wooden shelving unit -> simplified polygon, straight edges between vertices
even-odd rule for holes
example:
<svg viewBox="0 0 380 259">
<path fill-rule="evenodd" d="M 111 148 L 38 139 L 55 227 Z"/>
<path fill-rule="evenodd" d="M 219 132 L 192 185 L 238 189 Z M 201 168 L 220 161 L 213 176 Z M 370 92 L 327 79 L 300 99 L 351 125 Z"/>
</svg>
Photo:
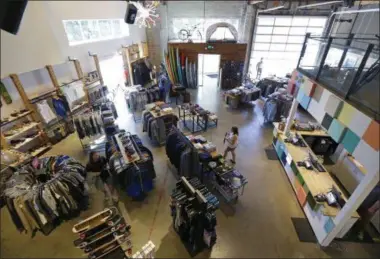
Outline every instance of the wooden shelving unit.
<svg viewBox="0 0 380 259">
<path fill-rule="evenodd" d="M 41 122 L 41 117 L 37 111 L 34 104 L 36 100 L 42 99 L 54 93 L 56 91 L 50 91 L 29 99 L 25 91 L 17 74 L 11 74 L 10 77 L 13 83 L 16 88 L 27 111 L 12 119 L 6 122 L 1 124 L 1 128 L 2 127 L 15 123 L 22 122 L 25 117 L 29 116 L 32 119 L 28 121 L 32 122 L 24 127 L 21 126 L 17 133 L 6 137 L 8 131 L 2 128 L 1 133 L 1 145 L 3 149 L 13 149 L 17 150 L 21 148 L 38 139 L 40 140 L 39 142 L 40 146 L 44 146 L 44 150 L 50 148 L 51 146 L 48 139 Z M 21 137 L 32 129 L 36 129 L 41 133 L 34 137 L 19 144 L 14 146 L 10 145 L 10 141 L 17 139 Z"/>
<path fill-rule="evenodd" d="M 61 84 L 59 83 L 55 73 L 54 70 L 53 66 L 49 65 L 46 66 L 46 70 L 47 69 L 52 82 L 54 87 L 55 87 L 56 91 L 61 92 L 61 87 L 72 84 L 73 83 L 81 81 L 83 90 L 85 93 L 87 105 L 89 102 L 89 98 L 87 89 L 85 84 L 85 80 L 81 67 L 79 60 L 75 59 L 73 59 L 69 57 L 69 61 L 74 63 L 72 64 L 74 64 L 77 75 L 77 79 L 73 79 L 73 80 L 67 83 Z M 87 106 L 82 104 L 80 107 L 85 107 Z"/>
<path fill-rule="evenodd" d="M 122 46 L 122 55 L 124 64 L 124 68 L 128 70 L 130 85 L 134 85 L 135 83 L 133 79 L 132 68 L 132 64 L 137 61 L 142 60 L 148 57 L 149 53 L 148 52 L 148 46 L 146 42 L 142 42 L 138 44 L 133 44 L 129 46 Z"/>
</svg>

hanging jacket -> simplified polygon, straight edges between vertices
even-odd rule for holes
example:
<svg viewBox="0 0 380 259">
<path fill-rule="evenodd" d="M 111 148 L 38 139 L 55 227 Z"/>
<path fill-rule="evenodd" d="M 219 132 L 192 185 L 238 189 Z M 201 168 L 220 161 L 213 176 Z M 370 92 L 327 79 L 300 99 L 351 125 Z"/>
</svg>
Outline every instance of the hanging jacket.
<svg viewBox="0 0 380 259">
<path fill-rule="evenodd" d="M 65 104 L 63 100 L 59 98 L 52 98 L 52 101 L 54 109 L 57 115 L 62 116 L 60 117 L 66 118 L 67 116 L 68 111 Z"/>
</svg>

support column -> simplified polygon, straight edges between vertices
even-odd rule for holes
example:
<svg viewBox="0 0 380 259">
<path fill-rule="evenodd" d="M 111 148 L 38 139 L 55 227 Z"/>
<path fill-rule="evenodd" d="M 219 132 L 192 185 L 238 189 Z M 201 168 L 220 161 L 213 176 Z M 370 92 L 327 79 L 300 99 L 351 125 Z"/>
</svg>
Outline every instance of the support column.
<svg viewBox="0 0 380 259">
<path fill-rule="evenodd" d="M 290 130 L 290 128 L 294 119 L 296 111 L 297 111 L 298 105 L 299 104 L 296 98 L 297 97 L 294 97 L 291 108 L 289 112 L 289 113 L 286 124 L 284 131 L 285 136 L 287 136 Z"/>
<path fill-rule="evenodd" d="M 103 77 L 102 77 L 99 61 L 97 54 L 93 54 L 89 52 L 89 54 L 92 58 L 93 57 L 95 64 L 97 72 L 98 72 L 101 85 L 104 85 Z"/>
<path fill-rule="evenodd" d="M 253 38 L 256 25 L 257 11 L 257 7 L 250 5 L 248 5 L 247 9 L 246 16 L 248 16 L 247 23 L 252 25 L 251 26 L 249 29 L 247 44 L 247 47 L 245 59 L 243 71 L 243 75 L 245 75 L 248 73 L 249 69 L 251 55 Z"/>
</svg>

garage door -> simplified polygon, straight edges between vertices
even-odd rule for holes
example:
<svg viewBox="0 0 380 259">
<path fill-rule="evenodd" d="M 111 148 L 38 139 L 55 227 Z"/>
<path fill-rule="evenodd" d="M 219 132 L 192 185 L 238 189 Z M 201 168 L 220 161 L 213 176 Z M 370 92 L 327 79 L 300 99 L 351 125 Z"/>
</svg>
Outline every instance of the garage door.
<svg viewBox="0 0 380 259">
<path fill-rule="evenodd" d="M 276 16 L 260 15 L 258 19 L 253 41 L 250 64 L 249 70 L 251 74 L 251 76 L 256 77 L 256 65 L 262 57 L 264 62 L 262 76 L 267 76 L 273 74 L 280 76 L 284 76 L 288 73 L 292 72 L 296 67 L 300 54 L 304 40 L 305 34 L 309 32 L 313 35 L 322 35 L 327 19 L 327 17 L 288 16 Z"/>
</svg>

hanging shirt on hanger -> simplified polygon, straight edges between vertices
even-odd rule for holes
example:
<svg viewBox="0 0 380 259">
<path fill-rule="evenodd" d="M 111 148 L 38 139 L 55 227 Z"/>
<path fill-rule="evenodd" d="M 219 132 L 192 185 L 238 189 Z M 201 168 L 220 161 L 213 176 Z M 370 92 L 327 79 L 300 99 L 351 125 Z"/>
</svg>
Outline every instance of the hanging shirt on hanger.
<svg viewBox="0 0 380 259">
<path fill-rule="evenodd" d="M 53 120 L 57 118 L 55 113 L 52 110 L 48 104 L 46 100 L 42 100 L 36 104 L 37 106 L 37 108 L 43 119 L 47 124 Z"/>
</svg>

